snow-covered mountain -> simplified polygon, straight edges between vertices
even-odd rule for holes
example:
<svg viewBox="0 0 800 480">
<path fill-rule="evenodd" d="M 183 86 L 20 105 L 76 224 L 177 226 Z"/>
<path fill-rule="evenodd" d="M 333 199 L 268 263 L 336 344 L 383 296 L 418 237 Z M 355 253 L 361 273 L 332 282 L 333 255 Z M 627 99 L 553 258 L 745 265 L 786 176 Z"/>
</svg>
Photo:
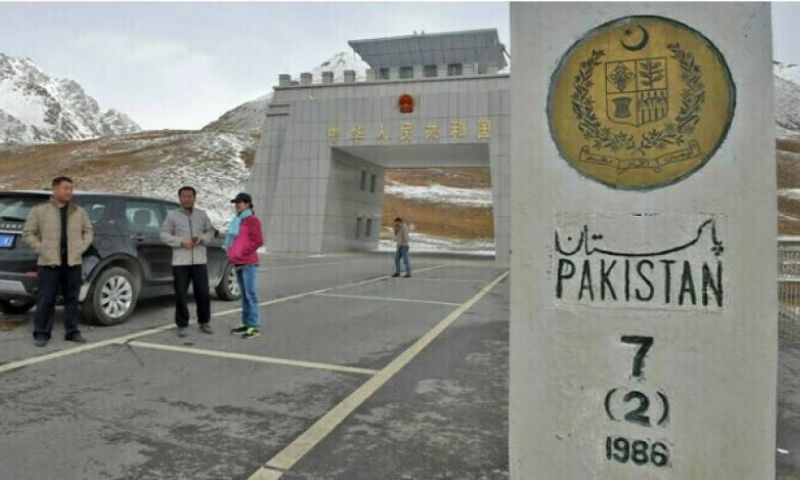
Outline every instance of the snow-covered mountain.
<svg viewBox="0 0 800 480">
<path fill-rule="evenodd" d="M 778 61 L 773 61 L 773 74 L 783 79 L 788 80 L 796 84 L 800 85 L 800 68 L 797 64 L 791 63 L 785 63 Z"/>
<path fill-rule="evenodd" d="M 322 71 L 330 71 L 334 72 L 334 82 L 343 81 L 343 72 L 346 70 L 354 70 L 356 73 L 356 79 L 361 80 L 366 78 L 366 71 L 369 67 L 367 63 L 362 60 L 356 53 L 344 51 L 336 54 L 326 60 L 312 70 L 312 74 L 315 82 L 320 82 Z"/>
<path fill-rule="evenodd" d="M 141 130 L 137 124 L 123 113 L 113 110 L 102 111 L 96 101 L 75 81 L 50 77 L 29 59 L 13 57 L 0 53 L 0 143 L 48 143 L 95 138 L 108 135 L 137 132 Z"/>
<path fill-rule="evenodd" d="M 266 115 L 267 107 L 272 97 L 272 92 L 258 98 L 244 103 L 225 113 L 221 117 L 205 126 L 203 130 L 207 131 L 230 132 L 245 132 L 260 133 L 262 125 Z"/>
<path fill-rule="evenodd" d="M 776 118 L 776 126 L 778 135 L 783 136 L 795 134 L 800 134 L 800 85 L 776 75 L 774 79 L 775 112 Z"/>
<path fill-rule="evenodd" d="M 203 130 L 226 132 L 236 131 L 245 132 L 260 132 L 264 120 L 268 105 L 272 97 L 272 91 L 260 97 L 240 105 L 228 111 L 216 120 L 203 127 Z M 365 78 L 368 65 L 356 54 L 352 52 L 339 52 L 321 63 L 311 71 L 316 84 L 321 82 L 321 72 L 326 71 L 334 71 L 334 81 L 342 81 L 344 70 L 355 70 L 358 81 Z"/>
</svg>

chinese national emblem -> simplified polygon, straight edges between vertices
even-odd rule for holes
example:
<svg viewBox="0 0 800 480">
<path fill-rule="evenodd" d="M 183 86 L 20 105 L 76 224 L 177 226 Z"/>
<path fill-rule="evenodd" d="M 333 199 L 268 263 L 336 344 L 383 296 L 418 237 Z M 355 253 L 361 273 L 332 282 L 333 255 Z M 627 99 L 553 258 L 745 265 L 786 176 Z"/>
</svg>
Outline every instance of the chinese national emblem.
<svg viewBox="0 0 800 480">
<path fill-rule="evenodd" d="M 552 77 L 548 102 L 548 117 L 553 138 L 562 156 L 575 168 L 588 177 L 615 188 L 644 190 L 661 187 L 681 180 L 701 168 L 723 142 L 734 113 L 735 88 L 725 60 L 713 44 L 699 33 L 684 25 L 662 17 L 634 16 L 616 20 L 593 30 L 569 49 Z"/>
</svg>

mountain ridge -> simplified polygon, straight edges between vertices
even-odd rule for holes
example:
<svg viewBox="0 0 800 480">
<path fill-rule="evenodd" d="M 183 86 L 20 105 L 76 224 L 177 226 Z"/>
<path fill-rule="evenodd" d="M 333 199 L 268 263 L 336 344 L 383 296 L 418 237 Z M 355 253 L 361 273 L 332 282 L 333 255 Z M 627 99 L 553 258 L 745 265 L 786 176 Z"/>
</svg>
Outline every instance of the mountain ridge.
<svg viewBox="0 0 800 480">
<path fill-rule="evenodd" d="M 87 139 L 110 135 L 138 132 L 142 129 L 129 117 L 116 109 L 101 110 L 97 101 L 85 92 L 81 85 L 74 80 L 51 77 L 29 58 L 13 57 L 0 52 L 0 143 L 21 143 L 25 144 L 48 143 Z"/>
</svg>

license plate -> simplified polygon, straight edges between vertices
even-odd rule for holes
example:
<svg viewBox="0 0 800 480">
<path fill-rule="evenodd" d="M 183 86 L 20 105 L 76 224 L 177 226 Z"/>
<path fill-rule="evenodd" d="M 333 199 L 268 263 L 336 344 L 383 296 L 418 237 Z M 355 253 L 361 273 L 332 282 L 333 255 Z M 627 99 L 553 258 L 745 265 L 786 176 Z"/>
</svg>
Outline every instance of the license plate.
<svg viewBox="0 0 800 480">
<path fill-rule="evenodd" d="M 16 235 L 10 234 L 0 234 L 0 248 L 6 249 L 10 249 L 14 247 Z"/>
</svg>

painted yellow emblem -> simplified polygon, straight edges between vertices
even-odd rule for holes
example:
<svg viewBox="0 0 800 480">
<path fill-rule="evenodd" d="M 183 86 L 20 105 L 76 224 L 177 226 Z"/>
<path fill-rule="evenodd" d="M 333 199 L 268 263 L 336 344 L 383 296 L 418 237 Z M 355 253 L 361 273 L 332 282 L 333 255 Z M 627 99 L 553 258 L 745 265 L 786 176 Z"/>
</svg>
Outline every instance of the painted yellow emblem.
<svg viewBox="0 0 800 480">
<path fill-rule="evenodd" d="M 564 56 L 552 77 L 548 101 L 548 115 L 552 136 L 562 156 L 582 174 L 614 188 L 640 190 L 658 188 L 681 180 L 702 167 L 711 157 L 723 141 L 733 117 L 735 104 L 735 87 L 723 56 L 709 40 L 688 26 L 663 17 L 634 16 L 618 19 L 594 29 L 572 46 Z"/>
</svg>

